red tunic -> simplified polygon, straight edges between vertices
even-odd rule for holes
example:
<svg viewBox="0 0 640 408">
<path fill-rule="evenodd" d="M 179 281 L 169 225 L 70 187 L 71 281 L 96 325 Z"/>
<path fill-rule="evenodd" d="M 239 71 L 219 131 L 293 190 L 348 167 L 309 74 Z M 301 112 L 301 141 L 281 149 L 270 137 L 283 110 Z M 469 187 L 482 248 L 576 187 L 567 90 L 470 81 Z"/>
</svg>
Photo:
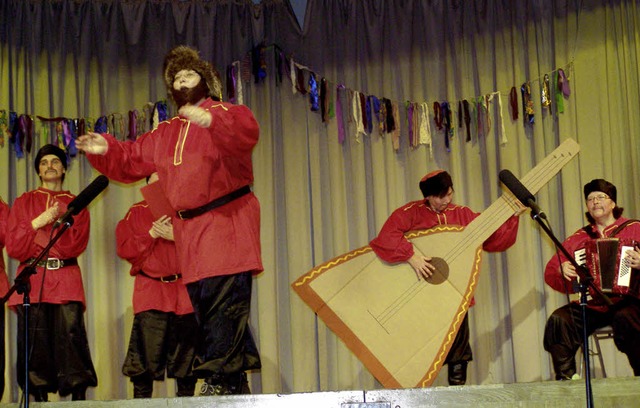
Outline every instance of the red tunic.
<svg viewBox="0 0 640 408">
<path fill-rule="evenodd" d="M 33 257 L 38 256 L 43 248 L 48 244 L 52 227 L 52 223 L 34 232 L 31 221 L 57 201 L 62 210 L 76 197 L 68 191 L 52 191 L 41 187 L 35 190 L 25 193 L 16 199 L 10 211 L 7 229 L 6 249 L 9 256 L 16 259 L 22 263 Z M 36 267 L 37 271 L 30 279 L 31 287 L 30 298 L 32 303 L 39 303 L 63 304 L 73 301 L 78 301 L 85 304 L 85 297 L 81 272 L 78 265 L 69 265 L 56 270 L 47 270 L 44 283 L 44 289 L 41 294 L 43 267 Z M 84 252 L 88 244 L 90 228 L 90 216 L 86 209 L 74 217 L 74 225 L 66 231 L 50 250 L 48 257 L 63 259 L 76 258 Z M 14 292 L 9 300 L 9 307 L 22 304 L 23 296 Z M 26 267 L 22 264 L 18 267 L 17 275 Z"/>
<path fill-rule="evenodd" d="M 376 254 L 386 262 L 393 263 L 408 261 L 414 254 L 413 244 L 405 238 L 404 234 L 409 231 L 429 229 L 438 225 L 455 225 L 466 226 L 479 215 L 467 207 L 450 204 L 440 214 L 429 208 L 424 199 L 411 202 L 395 210 L 384 224 L 378 236 L 371 241 L 370 245 Z M 514 216 L 507 221 L 483 243 L 483 249 L 490 252 L 504 251 L 515 243 L 518 228 L 519 218 Z"/>
<path fill-rule="evenodd" d="M 572 283 L 563 278 L 560 272 L 560 265 L 564 262 L 568 260 L 560 251 L 558 254 L 551 257 L 546 266 L 545 271 L 545 282 L 551 287 L 557 291 L 564 293 L 575 293 Z M 562 244 L 568 252 L 573 255 L 578 250 L 585 248 L 585 244 L 592 239 L 585 230 L 579 229 L 566 239 Z M 620 232 L 615 236 L 619 238 L 629 238 L 640 242 L 640 222 L 635 221 L 629 224 Z M 594 224 L 590 226 L 593 232 L 602 238 L 607 237 L 620 225 L 629 219 L 620 216 L 612 225 L 605 228 L 602 235 Z M 590 299 L 587 306 L 602 310 L 606 309 L 598 299 Z M 640 273 L 636 270 L 632 270 L 633 275 L 632 276 L 632 282 L 640 279 L 636 274 Z M 616 303 L 621 298 L 612 297 L 612 302 Z"/>
<path fill-rule="evenodd" d="M 467 207 L 453 204 L 449 204 L 441 213 L 432 210 L 424 199 L 406 204 L 394 211 L 384 224 L 378 236 L 371 241 L 370 245 L 374 251 L 380 258 L 389 263 L 406 262 L 414 255 L 413 245 L 405 237 L 405 233 L 414 230 L 424 230 L 440 225 L 453 225 L 466 226 L 479 215 Z M 506 250 L 515 243 L 520 218 L 514 216 L 509 219 L 483 243 L 483 250 L 494 252 Z M 471 306 L 475 305 L 475 299 L 471 300 Z"/>
<path fill-rule="evenodd" d="M 9 215 L 9 205 L 0 198 L 0 296 L 4 296 L 9 288 L 9 284 L 4 261 L 4 257 L 2 251 L 5 245 L 6 231 L 7 222 Z"/>
<path fill-rule="evenodd" d="M 193 313 L 192 305 L 182 279 L 167 283 L 151 279 L 138 273 L 142 270 L 146 275 L 154 277 L 164 277 L 180 273 L 178 266 L 175 246 L 173 242 L 161 238 L 153 239 L 149 233 L 154 218 L 146 202 L 142 201 L 133 205 L 124 218 L 116 226 L 117 254 L 131 263 L 130 275 L 136 276 L 134 285 L 133 300 L 134 314 L 150 310 L 156 310 L 164 312 L 172 312 L 178 315 Z"/>
<path fill-rule="evenodd" d="M 120 142 L 111 136 L 106 135 L 109 146 L 106 156 L 87 155 L 92 165 L 110 178 L 126 183 L 136 181 L 156 171 L 169 203 L 175 210 L 194 209 L 253 182 L 251 154 L 259 135 L 258 125 L 251 111 L 245 106 L 213 101 L 208 98 L 200 106 L 213 114 L 210 128 L 202 128 L 179 116 L 163 122 L 154 130 L 143 135 L 134 142 Z M 208 277 L 232 274 L 249 271 L 257 273 L 263 270 L 260 251 L 260 212 L 258 199 L 251 193 L 190 220 L 173 219 L 175 239 L 180 267 L 185 283 L 191 283 Z"/>
</svg>

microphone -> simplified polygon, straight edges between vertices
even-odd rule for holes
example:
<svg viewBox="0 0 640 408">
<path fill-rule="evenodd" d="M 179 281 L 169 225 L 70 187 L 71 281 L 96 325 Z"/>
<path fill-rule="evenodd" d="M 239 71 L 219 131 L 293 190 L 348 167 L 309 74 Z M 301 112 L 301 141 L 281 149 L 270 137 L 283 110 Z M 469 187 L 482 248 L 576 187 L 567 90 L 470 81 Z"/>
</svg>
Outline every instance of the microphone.
<svg viewBox="0 0 640 408">
<path fill-rule="evenodd" d="M 542 219 L 547 219 L 546 215 L 539 207 L 535 201 L 535 198 L 531 192 L 507 169 L 500 170 L 499 177 L 500 181 L 515 195 L 518 200 L 532 210 L 531 216 L 534 220 L 538 217 Z"/>
<path fill-rule="evenodd" d="M 66 213 L 57 219 L 53 225 L 54 230 L 64 223 L 68 222 L 69 218 L 76 215 L 81 211 L 107 187 L 109 183 L 109 179 L 105 175 L 100 175 L 69 203 Z"/>
</svg>

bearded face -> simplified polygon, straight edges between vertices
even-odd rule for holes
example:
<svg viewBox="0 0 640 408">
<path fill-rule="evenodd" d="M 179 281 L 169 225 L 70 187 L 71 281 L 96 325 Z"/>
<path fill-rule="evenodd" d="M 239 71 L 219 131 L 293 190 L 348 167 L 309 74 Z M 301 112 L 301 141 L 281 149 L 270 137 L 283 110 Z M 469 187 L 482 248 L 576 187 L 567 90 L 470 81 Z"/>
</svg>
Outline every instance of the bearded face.
<svg viewBox="0 0 640 408">
<path fill-rule="evenodd" d="M 172 89 L 171 93 L 174 100 L 179 108 L 187 104 L 195 105 L 196 104 L 208 96 L 208 88 L 206 84 L 202 79 L 196 86 L 192 88 L 182 87 L 179 89 Z"/>
</svg>

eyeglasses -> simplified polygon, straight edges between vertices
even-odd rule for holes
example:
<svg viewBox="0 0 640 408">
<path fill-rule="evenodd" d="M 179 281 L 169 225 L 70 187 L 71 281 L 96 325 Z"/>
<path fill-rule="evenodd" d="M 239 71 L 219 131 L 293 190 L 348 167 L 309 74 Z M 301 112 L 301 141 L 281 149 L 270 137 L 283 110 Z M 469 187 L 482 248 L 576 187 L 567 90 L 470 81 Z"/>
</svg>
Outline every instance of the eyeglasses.
<svg viewBox="0 0 640 408">
<path fill-rule="evenodd" d="M 605 200 L 611 198 L 607 195 L 605 194 L 602 194 L 593 196 L 587 198 L 587 203 L 597 202 L 601 202 Z"/>
</svg>

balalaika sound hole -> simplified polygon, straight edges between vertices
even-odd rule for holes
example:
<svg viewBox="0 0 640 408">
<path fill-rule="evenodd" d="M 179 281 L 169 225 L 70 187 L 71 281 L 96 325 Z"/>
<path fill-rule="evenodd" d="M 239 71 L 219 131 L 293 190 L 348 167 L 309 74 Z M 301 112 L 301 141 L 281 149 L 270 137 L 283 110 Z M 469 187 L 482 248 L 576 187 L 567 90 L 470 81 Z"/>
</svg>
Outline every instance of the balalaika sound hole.
<svg viewBox="0 0 640 408">
<path fill-rule="evenodd" d="M 444 259 L 436 257 L 432 257 L 431 263 L 435 266 L 436 270 L 431 277 L 426 280 L 427 282 L 435 285 L 439 285 L 447 280 L 449 275 L 449 267 L 447 263 Z"/>
</svg>

